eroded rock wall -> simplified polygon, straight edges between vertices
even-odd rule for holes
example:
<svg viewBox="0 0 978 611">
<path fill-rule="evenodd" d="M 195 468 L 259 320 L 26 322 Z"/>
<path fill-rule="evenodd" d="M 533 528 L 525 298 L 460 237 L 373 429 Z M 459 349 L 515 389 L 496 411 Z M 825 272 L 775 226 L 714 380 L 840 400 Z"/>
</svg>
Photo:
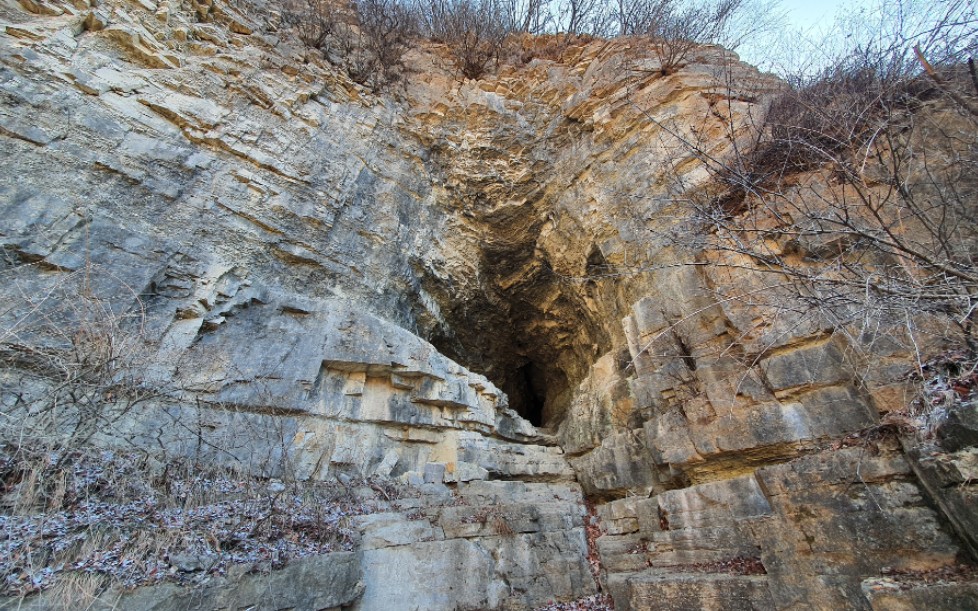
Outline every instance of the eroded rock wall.
<svg viewBox="0 0 978 611">
<path fill-rule="evenodd" d="M 505 399 L 490 381 L 451 362 L 415 334 L 422 318 L 438 318 L 437 304 L 426 298 L 412 271 L 418 260 L 431 256 L 447 221 L 443 208 L 434 204 L 431 175 L 425 170 L 425 149 L 397 129 L 401 112 L 321 67 L 289 68 L 296 60 L 261 37 L 233 31 L 258 27 L 229 7 L 213 6 L 219 17 L 202 21 L 196 11 L 111 3 L 100 7 L 55 6 L 40 16 L 15 5 L 6 8 L 4 142 L 7 152 L 3 206 L 7 320 L 30 313 L 35 317 L 10 327 L 17 340 L 58 342 L 57 325 L 80 313 L 59 311 L 59 302 L 89 296 L 107 304 L 114 315 L 137 310 L 136 327 L 117 330 L 135 333 L 149 347 L 132 366 L 146 368 L 163 393 L 183 400 L 133 427 L 149 438 L 182 435 L 173 422 L 199 421 L 196 410 L 207 406 L 205 437 L 230 441 L 242 453 L 265 456 L 292 447 L 302 476 L 323 477 L 332 463 L 364 473 L 423 473 L 426 462 L 454 464 L 464 444 L 498 445 L 505 456 L 507 439 L 525 441 L 537 434 L 505 410 Z M 153 64 L 107 33 L 123 31 L 170 58 Z M 242 420 L 261 430 L 270 419 L 282 430 L 271 439 L 247 439 Z M 567 469 L 552 459 L 529 469 L 559 475 Z M 485 474 L 483 465 L 471 465 L 470 472 Z M 501 433 L 492 443 L 475 440 Z"/>
<path fill-rule="evenodd" d="M 511 357 L 489 356 L 465 323 L 456 327 L 459 358 L 509 381 L 500 367 L 535 367 L 546 399 L 539 422 L 553 426 L 586 495 L 610 501 L 598 509 L 608 534 L 598 540 L 604 582 L 619 608 L 884 608 L 892 584 L 873 582 L 883 574 L 928 574 L 968 559 L 967 527 L 949 528 L 958 511 L 937 510 L 932 486 L 920 480 L 894 441 L 853 443 L 879 424 L 882 415 L 902 409 L 915 395 L 906 377 L 912 361 L 907 342 L 835 328 L 812 315 L 798 296 L 776 291 L 769 277 L 730 254 L 700 251 L 688 229 L 695 205 L 677 196 L 710 181 L 693 155 L 722 159 L 751 136 L 768 93 L 777 85 L 721 51 L 707 49 L 679 74 L 663 78 L 653 60 L 620 42 L 613 46 L 592 45 L 564 55 L 565 67 L 538 60 L 478 84 L 466 83 L 436 97 L 460 101 L 419 115 L 449 151 L 448 180 L 462 206 L 457 238 L 480 243 L 485 263 L 480 291 L 453 284 L 457 306 L 447 319 L 479 322 L 475 330 L 500 318 L 519 333 L 514 341 L 503 342 Z M 947 600 L 970 599 L 969 586 L 948 586 Z M 927 594 L 927 582 L 908 580 L 895 587 Z M 821 175 L 802 177 L 818 193 Z"/>
<path fill-rule="evenodd" d="M 360 589 L 348 579 L 353 608 L 526 608 L 592 594 L 598 585 L 588 568 L 584 496 L 598 503 L 606 534 L 599 541 L 601 584 L 621 608 L 884 608 L 889 595 L 868 581 L 885 569 L 939 570 L 965 557 L 967 551 L 917 478 L 927 468 L 892 446 L 846 448 L 844 438 L 874 425 L 905 398 L 906 351 L 882 340 L 853 351 L 853 339 L 805 317 L 769 317 L 749 299 L 723 299 L 724 294 L 765 295 L 767 279 L 699 247 L 687 230 L 692 205 L 682 195 L 711 182 L 702 155 L 721 158 L 749 142 L 776 82 L 718 48 L 702 48 L 681 71 L 664 76 L 647 42 L 624 39 L 560 47 L 527 40 L 525 57 L 478 81 L 460 79 L 443 47 L 424 44 L 407 55 L 405 82 L 385 93 L 371 92 L 269 25 L 268 15 L 251 15 L 223 2 L 7 2 L 1 6 L 0 144 L 6 157 L 0 185 L 5 344 L 4 401 L 12 409 L 49 388 L 29 375 L 43 351 L 73 345 L 64 329 L 87 324 L 137 338 L 126 366 L 151 388 L 137 410 L 125 409 L 91 438 L 240 464 L 263 476 L 323 479 L 373 475 L 422 489 L 420 501 L 398 503 L 357 523 Z M 935 479 L 961 485 L 940 503 L 964 507 L 975 482 L 960 473 Z"/>
<path fill-rule="evenodd" d="M 531 608 L 555 597 L 570 599 L 594 592 L 583 531 L 584 502 L 561 450 L 511 410 L 495 384 L 440 354 L 420 333 L 443 320 L 438 305 L 421 284 L 415 270 L 442 253 L 451 211 L 440 201 L 427 147 L 404 129 L 404 104 L 368 93 L 320 59 L 304 63 L 303 50 L 261 30 L 262 24 L 223 3 L 7 3 L 2 7 L 3 100 L 0 124 L 5 162 L 1 180 L 5 334 L 4 403 L 10 416 L 50 395 L 52 389 L 34 374 L 47 362 L 38 351 L 106 346 L 78 336 L 97 335 L 127 349 L 105 363 L 126 362 L 114 375 L 137 375 L 140 400 L 122 405 L 102 402 L 97 426 L 61 426 L 54 433 L 219 463 L 277 479 L 381 477 L 421 491 L 416 506 L 400 503 L 356 526 L 361 542 L 343 586 L 329 600 L 286 574 L 216 582 L 206 591 L 175 595 L 168 586 L 123 595 L 128 608 L 153 608 L 174 595 L 175 604 L 316 608 L 355 604 L 362 609 L 395 608 L 408 602 L 422 608 Z M 491 479 L 538 480 L 481 488 L 472 483 Z M 116 605 L 121 593 L 112 591 L 91 604 Z M 42 598 L 31 604 L 57 607 L 59 601 Z"/>
</svg>

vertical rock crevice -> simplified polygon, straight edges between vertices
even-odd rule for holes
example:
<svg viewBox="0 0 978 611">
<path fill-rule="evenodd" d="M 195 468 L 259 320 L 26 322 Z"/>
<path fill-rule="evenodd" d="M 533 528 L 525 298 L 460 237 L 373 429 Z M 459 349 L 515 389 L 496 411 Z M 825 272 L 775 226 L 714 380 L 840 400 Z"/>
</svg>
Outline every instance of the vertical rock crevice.
<svg viewBox="0 0 978 611">
<path fill-rule="evenodd" d="M 432 294 L 441 296 L 439 306 L 445 322 L 427 337 L 441 351 L 466 367 L 485 375 L 507 394 L 510 407 L 537 427 L 555 431 L 569 407 L 575 389 L 587 375 L 594 362 L 611 348 L 610 332 L 606 327 L 607 319 L 591 305 L 601 290 L 593 283 L 569 283 L 555 272 L 539 242 L 541 223 L 526 220 L 546 217 L 546 208 L 540 203 L 524 205 L 518 214 L 484 216 L 464 229 L 469 235 L 482 237 L 463 242 L 470 250 L 468 256 L 479 262 L 476 278 L 454 279 L 450 286 L 429 276 L 426 283 Z"/>
<path fill-rule="evenodd" d="M 603 330 L 586 319 L 586 313 L 570 298 L 549 299 L 556 291 L 553 279 L 544 278 L 545 272 L 537 270 L 537 277 L 507 291 L 500 290 L 497 277 L 486 280 L 479 297 L 443 309 L 447 324 L 428 339 L 442 352 L 469 368 L 484 374 L 508 395 L 510 407 L 537 427 L 554 428 L 559 424 L 571 398 L 573 384 L 578 383 L 591 364 L 592 346 L 603 343 Z M 497 270 L 509 267 L 505 260 L 499 260 Z"/>
</svg>

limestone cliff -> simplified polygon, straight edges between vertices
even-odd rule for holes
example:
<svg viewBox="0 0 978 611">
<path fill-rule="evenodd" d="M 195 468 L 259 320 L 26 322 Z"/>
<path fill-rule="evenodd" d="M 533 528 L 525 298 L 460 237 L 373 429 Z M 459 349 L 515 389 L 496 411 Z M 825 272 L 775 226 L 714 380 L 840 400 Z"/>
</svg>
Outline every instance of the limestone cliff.
<svg viewBox="0 0 978 611">
<path fill-rule="evenodd" d="M 234 467 L 273 481 L 392 481 L 418 496 L 378 499 L 374 510 L 352 520 L 354 550 L 287 565 L 266 578 L 229 575 L 197 591 L 171 584 L 93 594 L 94 604 L 139 609 L 189 608 L 522 609 L 609 592 L 618 608 L 934 608 L 977 604 L 974 584 L 886 579 L 886 574 L 946 570 L 974 551 L 974 440 L 937 463 L 888 437 L 857 445 L 851 435 L 873 429 L 914 390 L 899 378 L 909 364 L 907 351 L 882 342 L 856 352 L 845 336 L 803 317 L 770 320 L 743 299 L 722 299 L 725 290 L 763 293 L 764 279 L 746 266 L 716 265 L 718 256 L 681 237 L 691 212 L 681 193 L 711 184 L 702 156 L 721 158 L 749 141 L 764 100 L 780 84 L 719 48 L 701 48 L 679 72 L 665 76 L 646 43 L 636 40 L 596 41 L 533 53 L 477 81 L 460 78 L 441 46 L 428 44 L 408 53 L 404 84 L 372 92 L 238 4 L 212 0 L 6 0 L 1 4 L 0 225 L 6 440 L 24 430 L 69 434 L 99 447 L 125 447 Z M 116 367 L 98 424 L 81 410 L 52 425 L 30 410 L 52 385 L 37 374 L 57 351 L 98 344 L 88 336 L 119 337 L 106 363 Z M 600 570 L 590 570 L 588 533 L 601 517 Z M 25 599 L 26 609 L 57 605 L 43 594 Z"/>
</svg>

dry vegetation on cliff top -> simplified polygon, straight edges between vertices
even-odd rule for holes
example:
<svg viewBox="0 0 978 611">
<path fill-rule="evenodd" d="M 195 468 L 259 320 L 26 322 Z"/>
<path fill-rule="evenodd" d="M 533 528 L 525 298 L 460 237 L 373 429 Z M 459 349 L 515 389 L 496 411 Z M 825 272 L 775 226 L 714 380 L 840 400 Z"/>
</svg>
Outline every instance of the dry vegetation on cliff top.
<svg viewBox="0 0 978 611">
<path fill-rule="evenodd" d="M 974 397 L 978 314 L 978 113 L 974 112 L 978 80 L 967 56 L 975 51 L 975 17 L 962 14 L 971 4 L 951 1 L 939 21 L 910 24 L 928 36 L 901 30 L 877 46 L 855 46 L 822 73 L 793 82 L 758 121 L 757 140 L 730 159 L 710 159 L 700 141 L 685 141 L 713 171 L 714 185 L 685 194 L 695 206 L 694 231 L 678 236 L 685 247 L 693 234 L 713 264 L 747 268 L 776 278 L 761 291 L 717 294 L 768 309 L 769 316 L 816 317 L 860 342 L 877 340 L 881 327 L 902 327 L 912 344 L 921 332 L 945 334 L 946 343 L 962 345 L 953 370 L 917 354 L 918 374 L 929 386 L 923 401 L 932 408 Z M 66 320 L 45 322 L 59 341 L 48 350 L 26 350 L 14 337 L 21 329 L 3 330 L 5 375 L 22 375 L 8 404 L 52 416 L 51 430 L 18 431 L 20 444 L 3 446 L 0 461 L 3 513 L 0 517 L 0 570 L 5 594 L 27 594 L 51 586 L 59 575 L 75 572 L 132 586 L 164 580 L 189 581 L 241 564 L 257 571 L 275 567 L 291 558 L 351 547 L 347 518 L 375 508 L 390 492 L 362 485 L 354 495 L 346 485 L 280 483 L 228 473 L 208 474 L 196 465 L 150 465 L 144 455 L 92 451 L 86 443 L 114 417 L 102 408 L 127 411 L 167 394 L 131 373 L 140 366 L 138 319 L 125 321 L 96 299 L 66 302 L 74 310 Z M 576 36 L 616 34 L 648 36 L 655 44 L 663 75 L 679 68 L 694 45 L 723 41 L 744 3 L 734 0 L 687 9 L 676 2 L 588 3 L 509 5 L 473 0 L 412 5 L 391 0 L 361 1 L 353 15 L 321 0 L 291 0 L 277 16 L 279 26 L 343 65 L 354 80 L 381 85 L 398 79 L 402 55 L 418 35 L 446 44 L 465 78 L 479 78 L 505 57 L 513 36 L 551 32 L 560 45 Z M 596 598 L 551 609 L 598 608 L 607 601 Z"/>
<path fill-rule="evenodd" d="M 684 138 L 689 147 L 712 172 L 715 179 L 704 200 L 696 190 L 681 195 L 693 204 L 696 223 L 683 227 L 676 245 L 688 248 L 690 232 L 702 240 L 692 246 L 721 253 L 709 262 L 770 274 L 771 281 L 760 293 L 717 295 L 720 300 L 739 299 L 771 309 L 768 318 L 781 317 L 786 302 L 801 308 L 790 315 L 849 332 L 857 346 L 876 324 L 891 328 L 922 312 L 937 317 L 951 338 L 976 351 L 975 322 L 978 289 L 975 167 L 978 163 L 974 134 L 978 128 L 978 77 L 968 59 L 976 53 L 976 20 L 971 3 L 961 0 L 936 3 L 902 0 L 846 17 L 836 26 L 850 34 L 842 41 L 828 34 L 820 63 L 789 75 L 784 91 L 771 99 L 756 120 L 754 143 L 736 146 L 731 158 L 711 158 L 708 143 Z M 361 82 L 389 83 L 401 75 L 401 58 L 410 45 L 424 39 L 446 46 L 462 76 L 477 79 L 501 61 L 522 61 L 530 34 L 552 36 L 554 58 L 578 36 L 643 36 L 659 59 L 661 74 L 667 75 L 685 64 L 692 50 L 706 43 L 734 46 L 748 38 L 764 35 L 772 26 L 773 7 L 743 0 L 723 0 L 683 3 L 671 0 L 573 1 L 565 3 L 492 0 L 374 0 L 352 4 L 352 13 L 322 0 L 291 0 L 282 10 L 280 23 L 305 43 L 324 50 Z M 911 322 L 905 331 L 913 341 L 921 326 Z M 731 115 L 730 140 L 737 143 Z"/>
<path fill-rule="evenodd" d="M 526 63 L 527 36 L 551 36 L 547 55 L 558 58 L 568 46 L 595 38 L 636 37 L 651 41 L 663 74 L 674 72 L 703 44 L 721 44 L 731 49 L 744 40 L 771 30 L 780 18 L 772 0 L 699 0 L 691 3 L 674 0 L 571 0 L 564 2 L 547 0 L 363 0 L 349 4 L 327 0 L 288 0 L 277 11 L 249 0 L 238 0 L 245 10 L 262 15 L 269 28 L 286 32 L 309 47 L 321 51 L 358 82 L 381 88 L 401 79 L 405 51 L 426 41 L 446 47 L 462 77 L 478 79 L 502 62 Z"/>
<path fill-rule="evenodd" d="M 711 171 L 713 183 L 688 189 L 677 175 L 678 188 L 694 210 L 693 221 L 682 225 L 671 238 L 676 247 L 704 253 L 701 262 L 732 270 L 749 270 L 758 280 L 749 287 L 718 287 L 719 302 L 736 301 L 760 314 L 763 326 L 780 319 L 844 334 L 853 348 L 896 341 L 915 357 L 918 378 L 926 360 L 945 348 L 964 350 L 972 360 L 978 351 L 978 81 L 973 57 L 978 49 L 978 21 L 969 2 L 925 4 L 907 1 L 882 5 L 872 19 L 848 21 L 852 38 L 831 50 L 827 67 L 812 73 L 796 73 L 756 120 L 751 142 L 736 141 L 731 117 L 728 134 L 736 146 L 730 157 L 712 157 L 704 140 L 667 125 L 660 126 L 679 137 Z"/>
</svg>

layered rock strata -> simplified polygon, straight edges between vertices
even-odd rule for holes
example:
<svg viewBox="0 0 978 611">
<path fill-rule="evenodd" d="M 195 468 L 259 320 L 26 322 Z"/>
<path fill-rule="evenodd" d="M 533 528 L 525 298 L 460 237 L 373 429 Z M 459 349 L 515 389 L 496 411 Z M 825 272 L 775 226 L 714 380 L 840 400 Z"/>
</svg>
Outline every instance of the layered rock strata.
<svg viewBox="0 0 978 611">
<path fill-rule="evenodd" d="M 0 144 L 6 157 L 0 183 L 5 407 L 12 413 L 52 392 L 31 373 L 85 332 L 110 330 L 126 341 L 124 372 L 142 393 L 136 410 L 107 401 L 111 423 L 86 438 L 242 466 L 263 478 L 386 478 L 423 491 L 419 500 L 359 519 L 357 552 L 339 598 L 324 601 L 308 575 L 288 594 L 271 581 L 222 581 L 193 604 L 311 608 L 521 609 L 592 594 L 600 583 L 620 608 L 886 608 L 974 600 L 973 586 L 950 583 L 901 590 L 879 581 L 884 570 L 933 571 L 967 558 L 974 515 L 973 438 L 961 441 L 951 458 L 903 451 L 890 442 L 852 447 L 842 441 L 903 406 L 912 389 L 900 380 L 909 355 L 894 342 L 862 340 L 790 313 L 772 319 L 747 296 L 766 294 L 766 278 L 686 240 L 691 210 L 686 194 L 711 183 L 702 156 L 720 157 L 749 142 L 766 96 L 780 85 L 719 48 L 702 48 L 679 72 L 664 76 L 647 42 L 624 39 L 550 48 L 545 41 L 526 41 L 525 57 L 478 81 L 460 79 L 443 47 L 424 45 L 407 55 L 405 83 L 385 93 L 371 92 L 273 26 L 274 16 L 218 1 L 9 2 L 0 5 Z M 597 543 L 604 569 L 597 582 L 588 568 L 584 496 L 598 503 L 606 534 Z M 168 589 L 122 594 L 130 608 L 154 608 L 154 597 L 178 595 Z"/>
</svg>

